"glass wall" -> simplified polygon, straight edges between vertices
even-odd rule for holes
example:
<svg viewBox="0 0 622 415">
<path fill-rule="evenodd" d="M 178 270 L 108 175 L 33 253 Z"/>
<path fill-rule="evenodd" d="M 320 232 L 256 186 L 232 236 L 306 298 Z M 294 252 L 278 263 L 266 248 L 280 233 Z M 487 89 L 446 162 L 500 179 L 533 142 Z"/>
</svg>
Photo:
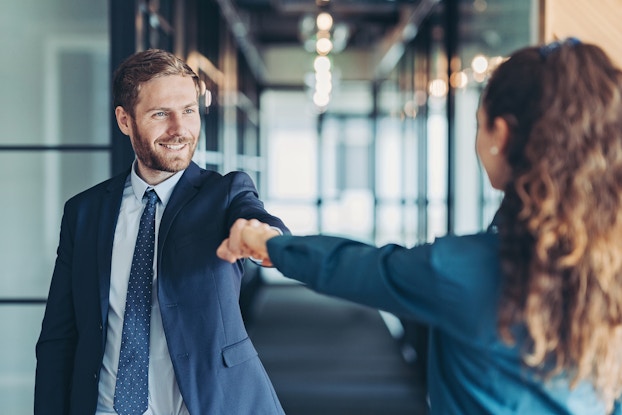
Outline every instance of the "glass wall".
<svg viewBox="0 0 622 415">
<path fill-rule="evenodd" d="M 24 0 L 4 2 L 0 16 L 0 53 L 4 58 L 0 70 L 0 123 L 4 132 L 0 137 L 0 191 L 3 196 L 3 207 L 0 221 L 0 330 L 3 334 L 0 343 L 0 400 L 3 414 L 32 414 L 35 359 L 35 343 L 38 335 L 57 246 L 63 202 L 70 196 L 108 177 L 110 168 L 108 6 L 106 1 Z"/>
<path fill-rule="evenodd" d="M 469 233 L 484 229 L 490 222 L 500 202 L 502 194 L 491 187 L 477 159 L 475 151 L 476 121 L 475 115 L 478 105 L 480 94 L 491 70 L 509 54 L 515 50 L 537 41 L 537 28 L 538 4 L 534 1 L 499 0 L 494 2 L 478 0 L 461 0 L 459 3 L 457 32 L 458 40 L 456 54 L 453 59 L 449 82 L 455 99 L 454 118 L 454 143 L 455 147 L 454 192 L 455 207 L 454 214 L 454 232 L 460 234 Z"/>
<path fill-rule="evenodd" d="M 535 1 L 492 0 L 460 0 L 441 3 L 404 48 L 403 56 L 386 79 L 339 82 L 329 108 L 319 115 L 306 92 L 299 89 L 258 91 L 253 69 L 240 53 L 215 1 L 152 1 L 165 20 L 153 19 L 144 8 L 128 19 L 140 26 L 130 48 L 160 46 L 184 56 L 201 75 L 210 93 L 204 118 L 203 133 L 195 159 L 200 165 L 224 172 L 235 169 L 247 170 L 256 181 L 268 209 L 284 219 L 295 234 L 325 233 L 348 236 L 374 244 L 397 243 L 410 246 L 450 232 L 465 233 L 484 229 L 497 208 L 501 195 L 490 188 L 475 155 L 475 110 L 488 71 L 509 52 L 535 40 Z M 0 401 L 6 414 L 31 413 L 35 362 L 34 350 L 54 261 L 63 203 L 71 196 L 110 176 L 113 147 L 111 140 L 109 85 L 111 56 L 109 6 L 117 1 L 22 0 L 5 3 L 0 18 L 0 54 L 6 58 L 0 69 L 0 122 L 4 129 L 0 139 L 0 191 L 5 202 L 0 222 L 0 333 Z M 457 7 L 457 14 L 448 17 L 446 3 Z M 446 31 L 451 24 L 458 33 Z M 151 25 L 154 20 L 170 24 Z M 455 48 L 447 48 L 455 38 Z"/>
<path fill-rule="evenodd" d="M 520 5 L 508 0 L 501 0 L 495 4 L 470 0 L 455 2 L 441 2 L 418 29 L 417 36 L 405 46 L 403 56 L 387 78 L 374 81 L 340 82 L 328 107 L 320 114 L 313 112 L 311 100 L 303 91 L 268 91 L 262 96 L 262 128 L 268 148 L 268 198 L 293 227 L 293 231 L 341 234 L 377 244 L 399 243 L 409 246 L 434 239 L 449 232 L 463 234 L 484 229 L 496 211 L 501 195 L 490 187 L 479 165 L 475 151 L 476 122 L 475 117 L 479 96 L 490 70 L 506 53 L 533 40 L 535 30 L 533 5 L 527 1 Z M 487 63 L 481 74 L 476 72 L 478 56 Z M 500 27 L 499 22 L 507 21 L 511 17 L 516 24 L 513 28 Z"/>
<path fill-rule="evenodd" d="M 481 91 L 492 68 L 508 53 L 533 41 L 536 31 L 532 2 L 460 0 L 456 2 L 441 2 L 418 28 L 417 36 L 405 46 L 401 59 L 385 79 L 363 82 L 340 82 L 328 107 L 320 115 L 312 111 L 310 98 L 302 91 L 268 91 L 262 95 L 262 126 L 268 147 L 268 203 L 291 227 L 295 234 L 320 233 L 342 235 L 377 245 L 395 243 L 410 246 L 450 233 L 464 234 L 484 230 L 494 215 L 502 196 L 489 185 L 475 154 L 476 120 L 475 115 Z M 382 315 L 400 336 L 405 356 L 425 356 L 427 328 L 410 321 L 397 322 L 388 315 Z M 515 25 L 509 28 L 499 22 L 512 21 Z M 482 69 L 477 65 L 486 62 Z"/>
<path fill-rule="evenodd" d="M 266 146 L 266 156 L 269 161 L 265 185 L 266 190 L 265 199 L 268 210 L 283 219 L 294 233 L 305 234 L 317 232 L 320 226 L 320 215 L 317 209 L 318 193 L 325 180 L 324 176 L 331 173 L 320 168 L 333 166 L 334 153 L 324 154 L 318 144 L 317 135 L 317 116 L 306 94 L 299 90 L 274 90 L 264 92 L 261 97 L 261 114 L 262 136 Z M 320 167 L 320 160 L 324 160 Z"/>
</svg>

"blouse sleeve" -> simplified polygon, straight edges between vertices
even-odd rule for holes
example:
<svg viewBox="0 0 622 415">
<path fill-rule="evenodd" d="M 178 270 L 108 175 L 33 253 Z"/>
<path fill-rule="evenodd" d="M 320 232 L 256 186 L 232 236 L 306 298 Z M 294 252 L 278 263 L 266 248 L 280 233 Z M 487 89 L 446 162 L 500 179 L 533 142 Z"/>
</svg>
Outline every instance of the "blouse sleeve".
<svg viewBox="0 0 622 415">
<path fill-rule="evenodd" d="M 268 240 L 269 255 L 275 267 L 287 277 L 303 282 L 316 291 L 387 311 L 404 318 L 411 318 L 460 336 L 472 336 L 484 331 L 493 333 L 497 303 L 495 298 L 498 278 L 495 245 L 476 236 L 470 238 L 456 237 L 439 239 L 432 244 L 425 244 L 410 248 L 392 244 L 378 247 L 343 238 L 327 236 L 280 236 Z"/>
</svg>

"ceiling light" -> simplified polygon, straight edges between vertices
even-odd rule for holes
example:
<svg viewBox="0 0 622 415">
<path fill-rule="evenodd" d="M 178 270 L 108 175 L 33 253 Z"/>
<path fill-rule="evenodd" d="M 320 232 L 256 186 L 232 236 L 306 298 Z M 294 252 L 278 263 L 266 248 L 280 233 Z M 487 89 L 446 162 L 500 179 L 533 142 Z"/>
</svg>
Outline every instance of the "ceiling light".
<svg viewBox="0 0 622 415">
<path fill-rule="evenodd" d="M 315 58 L 314 63 L 314 68 L 316 72 L 322 72 L 329 71 L 331 67 L 331 62 L 329 58 L 325 56 L 319 56 Z"/>
<path fill-rule="evenodd" d="M 327 38 L 321 38 L 317 40 L 316 45 L 316 49 L 317 53 L 321 55 L 325 55 L 329 53 L 332 49 L 333 45 L 331 40 Z"/>
<path fill-rule="evenodd" d="M 323 94 L 319 92 L 315 92 L 313 96 L 313 103 L 319 107 L 323 107 L 326 106 L 330 102 L 330 98 L 328 94 Z"/>
<path fill-rule="evenodd" d="M 454 72 L 450 77 L 450 84 L 453 88 L 460 89 L 466 87 L 468 82 L 468 76 L 463 72 L 465 71 L 457 71 L 459 72 Z"/>
<path fill-rule="evenodd" d="M 333 19 L 331 15 L 330 14 L 326 12 L 321 12 L 317 17 L 316 22 L 317 28 L 321 31 L 329 31 L 332 27 L 333 23 Z"/>
<path fill-rule="evenodd" d="M 447 94 L 448 90 L 445 80 L 441 79 L 435 79 L 430 82 L 429 87 L 429 92 L 431 96 L 436 97 L 438 98 L 443 97 Z"/>
<path fill-rule="evenodd" d="M 488 61 L 486 57 L 482 55 L 478 55 L 473 58 L 471 65 L 472 68 L 475 73 L 481 74 L 485 73 L 488 68 Z"/>
</svg>

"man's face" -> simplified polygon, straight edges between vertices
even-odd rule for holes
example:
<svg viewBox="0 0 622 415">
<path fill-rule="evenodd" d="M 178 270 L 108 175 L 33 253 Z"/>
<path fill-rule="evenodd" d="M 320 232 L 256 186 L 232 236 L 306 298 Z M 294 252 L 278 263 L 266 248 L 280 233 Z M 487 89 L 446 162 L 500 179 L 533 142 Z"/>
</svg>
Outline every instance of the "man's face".
<svg viewBox="0 0 622 415">
<path fill-rule="evenodd" d="M 157 184 L 188 166 L 191 160 L 198 141 L 200 130 L 200 118 L 196 86 L 190 76 L 172 75 L 153 79 L 141 85 L 133 117 L 121 107 L 115 109 L 119 128 L 129 137 L 137 158 L 138 175 L 149 184 Z"/>
</svg>

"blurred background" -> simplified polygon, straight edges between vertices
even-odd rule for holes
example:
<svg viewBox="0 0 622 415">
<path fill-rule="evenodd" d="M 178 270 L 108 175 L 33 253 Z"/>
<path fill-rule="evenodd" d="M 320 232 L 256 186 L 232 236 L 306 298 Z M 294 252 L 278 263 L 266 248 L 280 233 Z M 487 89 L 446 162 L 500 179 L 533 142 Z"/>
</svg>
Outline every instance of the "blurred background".
<svg viewBox="0 0 622 415">
<path fill-rule="evenodd" d="M 602 45 L 616 60 L 622 55 L 619 24 L 622 19 L 620 0 L 208 0 L 3 0 L 0 16 L 0 192 L 3 196 L 0 232 L 0 398 L 3 413 L 17 415 L 32 413 L 35 360 L 34 352 L 54 262 L 63 204 L 69 197 L 127 168 L 134 157 L 128 139 L 118 131 L 110 100 L 111 71 L 130 53 L 152 47 L 170 50 L 187 61 L 206 83 L 202 136 L 194 159 L 199 165 L 222 172 L 245 170 L 253 177 L 268 210 L 281 217 L 295 234 L 321 233 L 346 236 L 377 245 L 396 243 L 410 247 L 449 233 L 470 233 L 485 229 L 503 196 L 489 187 L 474 153 L 475 117 L 479 95 L 491 70 L 516 48 L 571 35 Z M 288 414 L 425 414 L 425 373 L 426 327 L 389 314 L 312 293 L 277 272 L 249 266 L 240 302 L 250 333 Z"/>
</svg>

